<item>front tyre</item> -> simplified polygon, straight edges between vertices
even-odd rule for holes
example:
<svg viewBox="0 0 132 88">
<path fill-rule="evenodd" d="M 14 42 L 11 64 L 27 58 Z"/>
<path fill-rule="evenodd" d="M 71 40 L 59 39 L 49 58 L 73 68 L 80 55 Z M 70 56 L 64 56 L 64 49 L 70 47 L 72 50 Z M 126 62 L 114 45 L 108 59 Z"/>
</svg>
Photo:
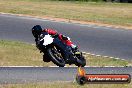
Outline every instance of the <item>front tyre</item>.
<svg viewBox="0 0 132 88">
<path fill-rule="evenodd" d="M 64 67 L 65 66 L 65 62 L 61 55 L 60 51 L 59 53 L 58 51 L 54 46 L 53 48 L 49 48 L 47 51 L 47 55 L 48 54 L 50 58 L 53 63 L 60 67 Z"/>
</svg>

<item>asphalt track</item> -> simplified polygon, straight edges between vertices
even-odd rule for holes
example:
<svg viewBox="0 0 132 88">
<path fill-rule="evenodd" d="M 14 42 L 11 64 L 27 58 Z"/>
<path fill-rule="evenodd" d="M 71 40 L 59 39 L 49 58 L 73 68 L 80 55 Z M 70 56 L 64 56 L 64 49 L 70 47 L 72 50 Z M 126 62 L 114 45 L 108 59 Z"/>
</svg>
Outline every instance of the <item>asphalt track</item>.
<svg viewBox="0 0 132 88">
<path fill-rule="evenodd" d="M 132 30 L 116 29 L 117 28 L 99 26 L 93 25 L 85 25 L 69 23 L 61 22 L 57 22 L 44 19 L 40 19 L 28 17 L 21 17 L 13 15 L 6 15 L 0 14 L 0 39 L 14 40 L 19 41 L 31 43 L 34 43 L 34 39 L 32 35 L 30 30 L 34 25 L 39 24 L 47 28 L 53 28 L 57 30 L 57 31 L 66 35 L 70 37 L 75 44 L 79 45 L 81 50 L 87 52 L 95 54 L 104 55 L 119 58 L 130 60 L 132 59 Z"/>
<path fill-rule="evenodd" d="M 48 81 L 49 82 L 62 81 L 66 81 L 70 82 L 74 81 L 77 73 L 77 68 L 75 67 L 68 68 L 68 67 L 61 68 L 55 67 L 0 67 L 0 84 L 4 84 L 25 83 L 42 82 Z M 96 67 L 86 67 L 85 69 L 87 74 L 128 74 L 132 75 L 132 68 L 130 67 L 100 67 L 102 68 Z"/>
</svg>

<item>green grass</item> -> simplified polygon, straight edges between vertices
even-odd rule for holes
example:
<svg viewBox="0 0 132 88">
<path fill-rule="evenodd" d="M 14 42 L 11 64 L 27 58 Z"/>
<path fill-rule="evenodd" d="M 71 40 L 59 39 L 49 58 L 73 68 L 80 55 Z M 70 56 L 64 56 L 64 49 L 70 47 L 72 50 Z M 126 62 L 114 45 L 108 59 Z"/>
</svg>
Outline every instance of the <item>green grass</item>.
<svg viewBox="0 0 132 88">
<path fill-rule="evenodd" d="M 43 64 L 45 65 L 44 66 L 48 65 L 45 63 L 43 63 L 42 59 L 42 56 L 39 52 L 35 47 L 35 46 L 28 44 L 18 42 L 6 41 L 1 40 L 0 43 L 0 65 L 3 66 L 18 66 L 25 65 L 25 66 L 27 65 L 36 66 L 34 65 L 39 66 L 43 66 Z"/>
<path fill-rule="evenodd" d="M 43 83 L 36 83 L 22 84 L 12 84 L 0 85 L 1 88 L 132 88 L 132 83 L 128 84 L 86 84 L 82 86 L 77 84 L 76 82 L 72 83 L 74 82 L 45 82 Z"/>
<path fill-rule="evenodd" d="M 132 14 L 131 16 L 132 10 L 132 5 L 127 3 L 102 3 L 88 2 L 70 1 L 63 1 L 39 0 L 0 0 L 0 12 L 10 13 L 17 14 L 22 14 L 36 16 L 43 17 L 60 18 L 68 19 L 73 20 L 89 22 L 96 23 L 100 23 L 114 25 L 119 25 L 123 26 L 132 27 Z"/>
<path fill-rule="evenodd" d="M 132 66 L 131 62 L 132 64 L 132 61 L 128 61 L 122 60 L 114 59 L 103 57 L 102 56 L 98 57 L 90 55 L 86 55 L 85 57 L 88 58 L 87 63 L 87 65 L 92 66 L 103 66 L 101 67 L 106 66 L 128 66 L 126 65 Z"/>
<path fill-rule="evenodd" d="M 0 66 L 48 66 L 55 65 L 51 62 L 49 63 L 43 62 L 42 57 L 43 54 L 40 54 L 38 49 L 35 46 L 35 45 L 28 44 L 20 42 L 9 41 L 1 40 L 0 41 Z M 86 57 L 87 65 L 90 66 L 122 66 L 131 65 L 132 67 L 132 61 L 120 60 L 113 59 L 107 58 L 101 57 L 103 56 L 98 57 L 87 54 L 85 55 L 84 53 L 85 59 Z"/>
</svg>

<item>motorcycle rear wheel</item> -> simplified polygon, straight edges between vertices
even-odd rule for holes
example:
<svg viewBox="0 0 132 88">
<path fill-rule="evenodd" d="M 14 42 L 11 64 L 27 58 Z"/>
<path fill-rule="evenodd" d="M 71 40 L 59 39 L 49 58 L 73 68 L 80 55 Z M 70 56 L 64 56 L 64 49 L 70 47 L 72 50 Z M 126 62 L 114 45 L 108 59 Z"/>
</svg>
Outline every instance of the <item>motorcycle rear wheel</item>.
<svg viewBox="0 0 132 88">
<path fill-rule="evenodd" d="M 82 66 L 80 67 L 84 67 L 86 65 L 86 61 L 84 57 L 82 55 L 81 58 L 78 58 L 76 64 L 75 65 L 79 67 Z"/>
</svg>

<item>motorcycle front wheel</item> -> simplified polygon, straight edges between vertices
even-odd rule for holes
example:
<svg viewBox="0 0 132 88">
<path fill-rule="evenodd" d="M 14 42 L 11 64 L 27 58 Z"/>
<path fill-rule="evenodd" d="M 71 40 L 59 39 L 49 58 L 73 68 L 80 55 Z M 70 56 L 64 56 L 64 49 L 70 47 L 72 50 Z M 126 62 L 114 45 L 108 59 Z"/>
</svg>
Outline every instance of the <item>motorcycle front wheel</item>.
<svg viewBox="0 0 132 88">
<path fill-rule="evenodd" d="M 65 60 L 64 60 L 62 55 L 61 52 L 58 51 L 56 47 L 52 47 L 54 48 L 50 48 L 47 50 L 47 54 L 48 54 L 50 58 L 53 63 L 60 67 L 64 67 L 65 65 Z"/>
</svg>

